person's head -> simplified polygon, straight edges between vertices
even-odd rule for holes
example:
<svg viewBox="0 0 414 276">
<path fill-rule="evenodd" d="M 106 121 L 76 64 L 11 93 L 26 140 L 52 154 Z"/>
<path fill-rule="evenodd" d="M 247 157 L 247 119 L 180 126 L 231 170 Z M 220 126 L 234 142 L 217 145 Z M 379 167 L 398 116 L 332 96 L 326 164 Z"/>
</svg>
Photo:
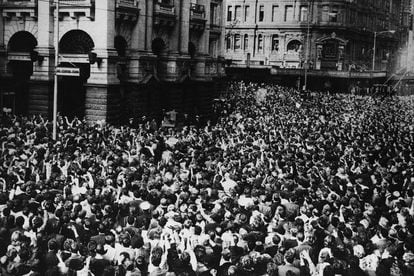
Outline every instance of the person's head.
<svg viewBox="0 0 414 276">
<path fill-rule="evenodd" d="M 202 263 L 206 262 L 205 261 L 206 253 L 206 249 L 205 247 L 201 245 L 197 245 L 194 249 L 194 253 L 196 257 L 197 261 L 197 262 Z"/>
<path fill-rule="evenodd" d="M 24 218 L 22 216 L 18 216 L 15 220 L 15 224 L 17 226 L 15 227 L 22 228 L 24 224 Z"/>
<path fill-rule="evenodd" d="M 151 264 L 156 267 L 160 265 L 163 253 L 163 252 L 162 248 L 158 247 L 157 247 L 153 249 L 151 257 Z"/>
<path fill-rule="evenodd" d="M 54 239 L 50 239 L 48 242 L 48 249 L 51 251 L 55 251 L 55 253 L 58 249 L 58 245 L 56 240 Z"/>
<path fill-rule="evenodd" d="M 290 249 L 286 251 L 284 255 L 285 262 L 292 264 L 295 258 L 295 251 L 294 249 Z"/>
</svg>

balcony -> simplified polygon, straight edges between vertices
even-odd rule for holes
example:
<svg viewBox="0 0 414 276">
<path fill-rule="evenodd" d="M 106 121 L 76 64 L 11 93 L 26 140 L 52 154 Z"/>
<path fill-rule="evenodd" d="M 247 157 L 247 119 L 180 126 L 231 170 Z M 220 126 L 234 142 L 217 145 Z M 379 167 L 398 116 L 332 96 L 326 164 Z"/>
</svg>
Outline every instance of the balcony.
<svg viewBox="0 0 414 276">
<path fill-rule="evenodd" d="M 22 0 L 18 1 L 14 0 L 3 0 L 0 4 L 0 8 L 2 9 L 2 13 L 3 15 L 6 19 L 10 19 L 14 17 L 17 17 L 18 19 L 30 17 L 35 18 L 37 18 L 37 10 L 38 10 L 37 6 L 38 0 Z"/>
<path fill-rule="evenodd" d="M 215 35 L 219 36 L 222 32 L 222 28 L 219 23 L 211 23 L 210 26 L 210 33 L 211 35 Z"/>
<path fill-rule="evenodd" d="M 138 0 L 117 0 L 116 3 L 116 19 L 119 20 L 135 22 L 138 20 L 139 11 L 138 4 L 139 4 Z"/>
<path fill-rule="evenodd" d="M 203 31 L 205 28 L 205 21 L 206 23 L 205 14 L 205 7 L 204 5 L 191 3 L 190 10 L 190 29 L 196 31 Z"/>
<path fill-rule="evenodd" d="M 60 0 L 59 3 L 59 16 L 61 20 L 65 17 L 69 17 L 74 19 L 77 18 L 82 17 L 86 17 L 92 20 L 94 20 L 95 14 L 95 0 Z"/>
<path fill-rule="evenodd" d="M 154 24 L 157 28 L 162 26 L 167 27 L 172 27 L 175 25 L 176 21 L 176 17 L 174 4 L 173 0 L 156 0 L 154 4 Z"/>
</svg>

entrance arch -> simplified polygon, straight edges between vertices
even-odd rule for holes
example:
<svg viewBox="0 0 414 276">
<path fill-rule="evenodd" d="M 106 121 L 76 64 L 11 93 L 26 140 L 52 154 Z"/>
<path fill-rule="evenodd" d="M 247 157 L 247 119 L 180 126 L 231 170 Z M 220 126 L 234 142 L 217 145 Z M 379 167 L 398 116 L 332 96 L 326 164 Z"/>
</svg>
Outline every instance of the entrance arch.
<svg viewBox="0 0 414 276">
<path fill-rule="evenodd" d="M 90 75 L 90 64 L 88 60 L 88 56 L 95 47 L 93 40 L 89 34 L 81 30 L 71 30 L 63 35 L 59 42 L 60 54 L 64 57 L 64 61 L 59 64 L 59 66 L 66 67 L 75 67 L 80 68 L 80 76 L 78 77 L 65 76 L 59 78 L 58 110 L 61 114 L 70 118 L 76 117 L 83 118 L 85 114 L 86 89 L 85 85 Z"/>
<path fill-rule="evenodd" d="M 9 59 L 8 67 L 12 74 L 11 94 L 6 104 L 13 108 L 15 113 L 20 114 L 27 114 L 28 110 L 29 94 L 29 82 L 30 78 L 33 73 L 33 61 L 29 58 L 37 45 L 37 40 L 32 33 L 25 31 L 19 31 L 12 35 L 8 43 L 7 47 Z M 20 56 L 21 58 L 16 58 L 13 56 Z"/>
</svg>

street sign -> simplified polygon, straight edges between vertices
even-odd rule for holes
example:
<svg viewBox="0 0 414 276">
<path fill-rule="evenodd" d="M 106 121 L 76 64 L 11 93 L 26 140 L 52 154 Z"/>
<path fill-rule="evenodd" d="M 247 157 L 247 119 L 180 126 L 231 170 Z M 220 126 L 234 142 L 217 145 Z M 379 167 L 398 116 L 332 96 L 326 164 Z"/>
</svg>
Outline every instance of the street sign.
<svg viewBox="0 0 414 276">
<path fill-rule="evenodd" d="M 56 75 L 61 76 L 72 76 L 79 77 L 80 75 L 80 70 L 79 68 L 65 67 L 56 67 Z"/>
</svg>

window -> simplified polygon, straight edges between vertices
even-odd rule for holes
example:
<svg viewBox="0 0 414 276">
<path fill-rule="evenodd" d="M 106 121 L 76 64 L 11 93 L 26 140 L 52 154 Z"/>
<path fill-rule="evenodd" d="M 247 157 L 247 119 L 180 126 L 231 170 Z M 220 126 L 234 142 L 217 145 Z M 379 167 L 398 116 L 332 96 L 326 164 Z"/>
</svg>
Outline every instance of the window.
<svg viewBox="0 0 414 276">
<path fill-rule="evenodd" d="M 218 9 L 218 5 L 213 3 L 211 3 L 210 8 L 210 20 L 211 24 L 219 25 L 218 24 L 218 15 L 217 11 Z"/>
<path fill-rule="evenodd" d="M 279 51 L 279 38 L 277 34 L 276 34 L 272 36 L 272 51 L 277 51 L 275 52 Z"/>
<path fill-rule="evenodd" d="M 329 7 L 328 5 L 324 5 L 322 8 L 322 22 L 327 22 L 329 18 Z"/>
<path fill-rule="evenodd" d="M 287 46 L 287 51 L 292 53 L 293 52 L 297 52 L 295 53 L 302 51 L 302 43 L 300 41 L 296 40 L 293 40 L 289 42 Z"/>
<path fill-rule="evenodd" d="M 249 45 L 249 41 L 248 36 L 246 33 L 244 36 L 244 49 L 245 51 L 248 50 Z"/>
<path fill-rule="evenodd" d="M 237 50 L 241 49 L 241 38 L 240 34 L 236 34 L 234 37 L 234 49 Z"/>
<path fill-rule="evenodd" d="M 263 49 L 263 36 L 260 34 L 259 33 L 258 40 L 258 51 L 262 51 Z"/>
<path fill-rule="evenodd" d="M 275 5 L 272 7 L 272 22 L 277 21 L 278 13 L 279 6 Z"/>
<path fill-rule="evenodd" d="M 244 21 L 247 22 L 249 18 L 250 8 L 249 6 L 245 6 Z"/>
<path fill-rule="evenodd" d="M 335 5 L 332 11 L 332 12 L 329 13 L 329 22 L 338 22 L 338 7 L 336 6 Z"/>
<path fill-rule="evenodd" d="M 227 21 L 232 21 L 232 6 L 228 6 L 227 15 Z"/>
<path fill-rule="evenodd" d="M 217 57 L 217 50 L 216 52 L 217 44 L 217 40 L 210 40 L 209 43 L 209 55 L 213 57 Z"/>
<path fill-rule="evenodd" d="M 235 6 L 235 20 L 241 20 L 241 6 Z"/>
<path fill-rule="evenodd" d="M 307 23 L 308 19 L 308 7 L 306 6 L 301 6 L 300 11 L 300 17 L 299 15 L 300 21 L 304 22 L 306 21 Z"/>
<path fill-rule="evenodd" d="M 285 6 L 285 14 L 284 21 L 292 21 L 293 19 L 293 6 L 289 5 L 287 6 Z"/>
<path fill-rule="evenodd" d="M 259 22 L 262 22 L 264 19 L 264 7 L 262 4 L 259 8 Z"/>
<path fill-rule="evenodd" d="M 226 49 L 228 52 L 231 48 L 231 38 L 229 35 L 226 39 Z"/>
</svg>

